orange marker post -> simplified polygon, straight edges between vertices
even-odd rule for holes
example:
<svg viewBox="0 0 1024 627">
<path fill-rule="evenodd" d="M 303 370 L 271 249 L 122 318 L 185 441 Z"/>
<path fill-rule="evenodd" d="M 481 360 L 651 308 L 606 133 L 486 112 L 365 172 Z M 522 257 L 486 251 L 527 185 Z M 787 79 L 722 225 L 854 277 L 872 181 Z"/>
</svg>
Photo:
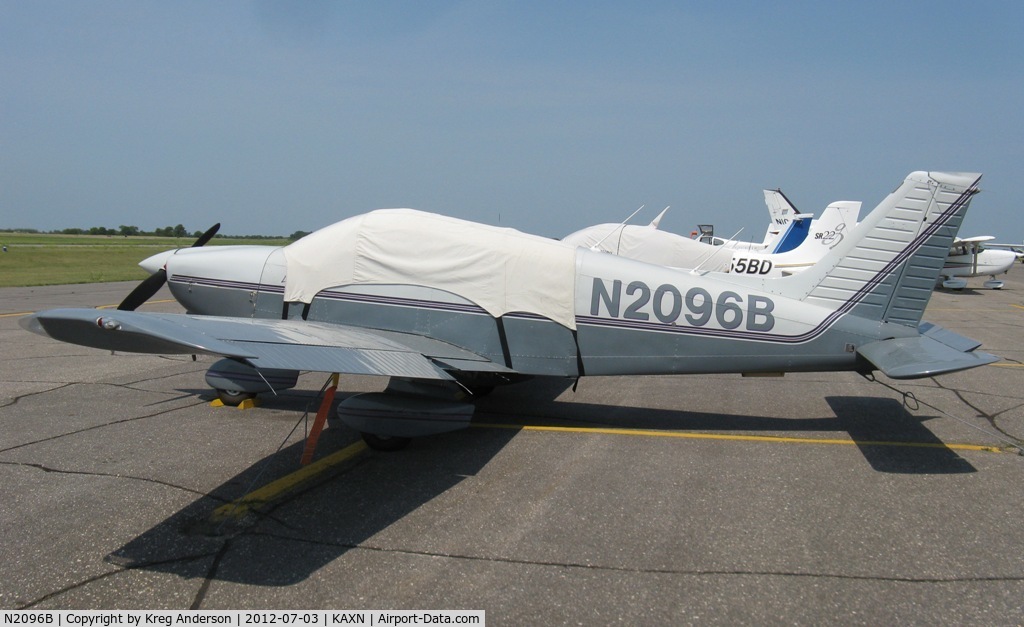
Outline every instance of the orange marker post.
<svg viewBox="0 0 1024 627">
<path fill-rule="evenodd" d="M 306 441 L 304 451 L 300 463 L 303 466 L 308 465 L 312 460 L 314 454 L 318 439 L 326 421 L 327 415 L 334 400 L 337 387 L 339 383 L 339 373 L 333 373 L 331 381 L 331 385 L 325 392 L 324 397 Z"/>
</svg>

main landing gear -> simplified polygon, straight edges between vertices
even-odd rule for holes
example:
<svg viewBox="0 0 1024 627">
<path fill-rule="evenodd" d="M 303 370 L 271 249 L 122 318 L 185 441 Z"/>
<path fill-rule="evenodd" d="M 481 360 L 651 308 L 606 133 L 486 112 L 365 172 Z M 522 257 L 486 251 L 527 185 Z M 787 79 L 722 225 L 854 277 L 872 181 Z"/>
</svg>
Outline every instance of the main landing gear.
<svg viewBox="0 0 1024 627">
<path fill-rule="evenodd" d="M 385 452 L 395 452 L 403 449 L 411 442 L 412 438 L 408 437 L 381 435 L 365 432 L 360 432 L 361 437 L 368 447 L 375 450 Z"/>
<path fill-rule="evenodd" d="M 397 451 L 405 448 L 413 438 L 459 430 L 469 426 L 475 407 L 467 401 L 467 390 L 473 396 L 482 396 L 492 391 L 495 384 L 492 380 L 471 380 L 460 385 L 450 381 L 405 379 L 392 377 L 385 391 L 352 395 L 337 404 L 337 414 L 340 420 L 358 432 L 368 447 L 380 451 Z M 297 384 L 298 371 L 257 369 L 245 363 L 225 358 L 216 363 L 207 372 L 206 379 L 224 405 L 238 406 L 264 392 L 292 388 Z M 333 389 L 329 399 L 325 398 L 317 419 L 322 424 L 320 413 L 325 415 L 333 400 Z"/>
<path fill-rule="evenodd" d="M 257 396 L 255 393 L 236 390 L 217 389 L 215 390 L 220 401 L 226 406 L 230 406 L 235 407 L 243 403 L 244 401 L 253 399 Z"/>
</svg>

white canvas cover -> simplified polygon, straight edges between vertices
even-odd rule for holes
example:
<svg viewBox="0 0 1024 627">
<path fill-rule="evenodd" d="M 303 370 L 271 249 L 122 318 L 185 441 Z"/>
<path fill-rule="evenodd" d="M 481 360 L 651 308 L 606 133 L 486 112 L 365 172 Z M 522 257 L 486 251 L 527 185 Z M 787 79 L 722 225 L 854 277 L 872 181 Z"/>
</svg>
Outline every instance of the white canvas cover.
<svg viewBox="0 0 1024 627">
<path fill-rule="evenodd" d="M 413 284 L 447 291 L 468 299 L 496 317 L 512 312 L 534 313 L 548 318 L 574 330 L 575 247 L 511 229 L 495 227 L 410 209 L 382 209 L 348 219 L 323 228 L 284 248 L 287 270 L 284 299 L 289 302 L 310 302 L 317 293 L 329 287 L 358 284 Z"/>
</svg>

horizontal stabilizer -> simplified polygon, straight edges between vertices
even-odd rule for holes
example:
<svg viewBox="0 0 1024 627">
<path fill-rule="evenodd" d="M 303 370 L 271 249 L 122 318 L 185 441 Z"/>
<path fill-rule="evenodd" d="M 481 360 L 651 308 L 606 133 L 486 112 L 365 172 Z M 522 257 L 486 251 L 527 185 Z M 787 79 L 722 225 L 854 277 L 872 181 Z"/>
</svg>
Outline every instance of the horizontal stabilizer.
<svg viewBox="0 0 1024 627">
<path fill-rule="evenodd" d="M 972 351 L 979 347 L 982 343 L 949 330 L 929 322 L 923 322 L 919 327 L 919 332 L 923 335 L 927 336 L 959 351 L 965 352 Z"/>
<path fill-rule="evenodd" d="M 948 344 L 926 335 L 915 337 L 897 338 L 869 343 L 859 348 L 857 352 L 864 358 L 889 377 L 895 379 L 910 379 L 926 377 L 973 368 L 999 361 L 999 357 L 984 352 L 962 351 Z"/>
</svg>

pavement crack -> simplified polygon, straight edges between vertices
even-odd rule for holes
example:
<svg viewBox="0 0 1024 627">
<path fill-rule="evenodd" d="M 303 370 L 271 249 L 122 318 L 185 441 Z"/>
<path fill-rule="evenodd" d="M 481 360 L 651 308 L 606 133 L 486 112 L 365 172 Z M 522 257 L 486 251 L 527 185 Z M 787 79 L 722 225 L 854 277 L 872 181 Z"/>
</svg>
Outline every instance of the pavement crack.
<svg viewBox="0 0 1024 627">
<path fill-rule="evenodd" d="M 1008 411 L 1021 407 L 1024 403 L 1023 402 L 998 412 L 992 413 L 987 412 L 966 398 L 965 392 L 963 390 L 947 387 L 940 382 L 936 381 L 939 387 L 953 393 L 961 403 L 975 412 L 976 416 L 985 419 L 990 427 L 1010 442 L 1018 445 L 1022 443 L 1020 439 L 1001 428 L 997 421 L 998 417 Z M 987 395 L 990 396 L 999 396 L 997 395 Z"/>
<path fill-rule="evenodd" d="M 738 569 L 694 569 L 648 568 L 566 561 L 534 560 L 520 559 L 503 556 L 484 556 L 376 546 L 367 544 L 334 542 L 293 537 L 263 532 L 252 532 L 247 535 L 346 549 L 434 558 L 546 567 L 640 574 L 691 576 L 754 576 L 904 583 L 966 583 L 989 582 L 1024 582 L 1024 575 L 921 577 L 890 575 L 863 575 L 823 572 Z"/>
<path fill-rule="evenodd" d="M 183 564 L 208 558 L 216 554 L 212 552 L 178 557 L 166 560 L 149 562 L 128 566 L 118 567 L 111 571 L 92 576 L 49 593 L 17 607 L 18 611 L 31 609 L 49 600 L 99 581 L 134 570 L 147 569 L 175 564 Z"/>
<path fill-rule="evenodd" d="M 70 383 L 56 384 L 55 382 L 41 381 L 36 382 L 20 382 L 23 383 L 38 383 L 55 384 L 55 387 L 50 388 L 43 390 L 31 392 L 15 396 L 9 399 L 2 405 L 0 405 L 0 408 L 4 408 L 15 405 L 24 399 L 39 395 L 46 394 L 64 389 L 71 386 L 76 385 L 76 383 Z"/>
<path fill-rule="evenodd" d="M 203 582 L 200 586 L 192 603 L 188 610 L 199 610 L 201 607 L 209 590 L 211 583 L 216 577 L 221 562 L 230 549 L 232 542 L 229 538 L 221 546 L 217 552 L 212 562 L 209 570 Z"/>
<path fill-rule="evenodd" d="M 42 464 L 25 462 L 0 461 L 0 465 L 19 466 L 34 468 L 49 473 L 97 477 L 120 479 L 154 484 L 213 499 L 226 504 L 227 499 L 195 489 L 161 480 L 131 475 L 99 472 L 61 469 L 46 466 Z"/>
<path fill-rule="evenodd" d="M 26 442 L 5 448 L 0 449 L 0 453 L 4 453 L 45 442 L 49 442 L 91 431 L 108 427 L 161 416 L 206 403 L 203 401 L 197 401 L 197 402 L 148 414 L 113 421 L 95 425 L 28 442 Z"/>
</svg>

